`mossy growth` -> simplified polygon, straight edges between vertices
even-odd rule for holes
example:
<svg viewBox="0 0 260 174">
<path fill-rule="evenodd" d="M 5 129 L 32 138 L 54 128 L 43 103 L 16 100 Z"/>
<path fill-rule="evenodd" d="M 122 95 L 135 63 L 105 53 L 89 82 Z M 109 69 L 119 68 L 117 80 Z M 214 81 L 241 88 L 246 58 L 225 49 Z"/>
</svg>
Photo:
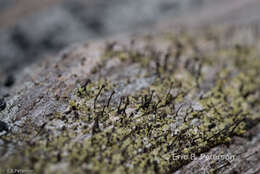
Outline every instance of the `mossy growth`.
<svg viewBox="0 0 260 174">
<path fill-rule="evenodd" d="M 167 42 L 170 40 L 166 54 L 162 51 L 155 52 L 149 45 L 149 40 L 145 49 L 139 50 L 122 46 L 125 49 L 113 51 L 114 44 L 108 46 L 104 55 L 105 63 L 118 58 L 121 62 L 118 68 L 122 65 L 136 63 L 142 69 L 147 69 L 145 77 L 155 77 L 155 81 L 130 95 L 126 95 L 121 92 L 130 82 L 122 85 L 121 81 L 110 81 L 107 76 L 98 80 L 88 80 L 76 88 L 68 105 L 71 111 L 67 112 L 54 114 L 48 125 L 54 124 L 61 120 L 66 127 L 57 132 L 47 128 L 35 141 L 31 140 L 24 144 L 21 149 L 2 162 L 9 168 L 28 168 L 33 170 L 37 173 L 55 173 L 64 171 L 71 173 L 172 173 L 191 161 L 191 159 L 175 159 L 174 156 L 189 155 L 194 154 L 198 155 L 209 150 L 216 145 L 232 143 L 232 136 L 241 136 L 259 122 L 260 64 L 258 56 L 254 48 L 242 47 L 222 47 L 218 45 L 218 50 L 213 50 L 209 53 L 206 49 L 198 47 L 201 42 L 206 42 L 206 37 L 199 38 L 186 35 L 177 40 L 177 36 L 166 38 Z M 4 139 L 9 140 L 13 138 L 7 135 Z M 143 78 L 138 74 L 135 78 Z"/>
</svg>

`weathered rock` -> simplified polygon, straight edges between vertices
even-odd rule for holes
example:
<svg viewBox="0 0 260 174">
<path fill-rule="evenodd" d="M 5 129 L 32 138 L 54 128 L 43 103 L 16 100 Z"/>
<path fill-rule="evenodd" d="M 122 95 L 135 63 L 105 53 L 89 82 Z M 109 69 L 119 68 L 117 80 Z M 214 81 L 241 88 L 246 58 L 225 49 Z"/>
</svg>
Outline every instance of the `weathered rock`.
<svg viewBox="0 0 260 174">
<path fill-rule="evenodd" d="M 143 34 L 116 39 L 103 40 L 72 46 L 55 58 L 50 58 L 25 70 L 16 77 L 16 85 L 8 90 L 10 96 L 6 97 L 7 108 L 0 113 L 0 118 L 9 125 L 9 133 L 1 136 L 2 145 L 0 149 L 1 155 L 1 164 L 6 168 L 29 169 L 37 173 L 175 173 L 202 172 L 201 164 L 207 172 L 245 173 L 259 172 L 259 155 L 253 152 L 259 151 L 260 91 L 260 78 L 259 39 L 255 28 L 250 27 L 234 28 L 202 28 L 196 31 L 185 30 L 182 28 L 167 32 L 159 32 L 152 34 Z M 216 156 L 223 154 L 235 155 L 235 159 L 231 161 L 226 159 L 198 159 L 184 158 L 176 160 L 176 155 L 183 156 L 200 155 L 211 153 Z M 244 159 L 253 164 L 251 168 L 242 167 L 247 163 Z"/>
<path fill-rule="evenodd" d="M 135 0 L 98 0 L 94 1 L 78 0 L 25 0 L 21 1 L 13 0 L 0 0 L 0 80 L 10 73 L 18 72 L 29 64 L 45 57 L 53 54 L 71 44 L 77 42 L 82 42 L 86 40 L 99 38 L 113 34 L 137 31 L 140 29 L 147 30 L 156 26 L 155 24 L 164 22 L 167 23 L 176 23 L 194 25 L 199 25 L 211 22 L 214 24 L 224 20 L 225 22 L 238 24 L 254 22 L 259 24 L 259 11 L 260 3 L 256 0 L 221 0 L 217 1 L 211 0 Z"/>
</svg>

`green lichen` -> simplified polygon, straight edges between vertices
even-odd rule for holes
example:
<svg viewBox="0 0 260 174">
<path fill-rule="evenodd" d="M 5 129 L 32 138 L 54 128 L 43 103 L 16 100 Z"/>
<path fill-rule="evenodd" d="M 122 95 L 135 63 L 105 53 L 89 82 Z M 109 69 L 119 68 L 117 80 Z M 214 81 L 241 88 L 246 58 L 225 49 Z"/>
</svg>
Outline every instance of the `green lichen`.
<svg viewBox="0 0 260 174">
<path fill-rule="evenodd" d="M 173 155 L 189 155 L 194 154 L 198 155 L 217 145 L 232 143 L 232 136 L 242 136 L 249 129 L 259 122 L 259 109 L 260 65 L 255 49 L 241 46 L 228 48 L 224 47 L 217 51 L 199 53 L 194 45 L 200 43 L 200 38 L 194 38 L 186 35 L 179 40 L 173 39 L 169 47 L 173 47 L 167 51 L 167 56 L 161 56 L 151 48 L 139 51 L 125 48 L 119 51 L 113 51 L 113 46 L 109 45 L 104 55 L 104 59 L 108 61 L 119 58 L 122 64 L 139 64 L 141 69 L 149 69 L 144 76 L 151 77 L 156 77 L 152 84 L 128 96 L 120 95 L 122 82 L 112 81 L 102 78 L 77 87 L 71 100 L 67 105 L 71 110 L 67 113 L 56 113 L 49 124 L 55 124 L 57 120 L 66 122 L 67 128 L 55 133 L 47 131 L 36 141 L 29 145 L 25 145 L 22 150 L 11 156 L 3 163 L 12 168 L 28 167 L 38 173 L 56 173 L 63 170 L 57 164 L 64 164 L 65 169 L 71 173 L 171 173 L 188 163 L 192 159 L 183 159 L 175 160 Z M 211 88 L 206 88 L 208 71 L 203 71 L 203 67 L 217 72 L 211 77 L 214 81 Z M 165 67 L 166 58 L 174 65 Z M 195 101 L 200 108 L 193 107 Z M 227 61 L 228 56 L 228 68 L 223 62 Z M 180 62 L 176 65 L 176 55 Z M 126 86 L 132 82 L 126 82 L 123 86 Z M 181 48 L 181 53 L 175 50 Z M 141 77 L 137 74 L 136 79 Z M 196 125 L 193 120 L 197 120 Z"/>
</svg>

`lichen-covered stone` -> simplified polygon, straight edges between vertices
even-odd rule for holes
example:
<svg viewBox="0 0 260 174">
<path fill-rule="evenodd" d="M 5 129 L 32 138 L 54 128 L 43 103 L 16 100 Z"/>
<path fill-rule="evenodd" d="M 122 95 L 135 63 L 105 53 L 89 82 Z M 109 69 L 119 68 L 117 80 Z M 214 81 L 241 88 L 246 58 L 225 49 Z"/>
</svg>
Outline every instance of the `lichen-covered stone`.
<svg viewBox="0 0 260 174">
<path fill-rule="evenodd" d="M 159 33 L 147 36 L 141 36 L 131 39 L 112 42 L 86 44 L 62 55 L 54 65 L 45 64 L 42 69 L 36 72 L 36 78 L 30 74 L 31 87 L 28 82 L 23 89 L 18 89 L 22 94 L 12 98 L 8 108 L 6 120 L 11 123 L 11 133 L 0 137 L 6 144 L 0 151 L 4 154 L 0 162 L 9 168 L 22 168 L 31 169 L 37 173 L 96 173 L 174 173 L 189 163 L 194 162 L 190 158 L 175 160 L 176 155 L 199 155 L 221 145 L 233 145 L 234 137 L 243 136 L 259 124 L 260 99 L 260 77 L 259 41 L 256 36 L 253 44 L 236 42 L 237 35 L 225 37 L 229 29 L 210 29 L 206 28 L 203 33 L 179 32 Z M 206 169 L 213 172 L 218 171 L 219 164 L 215 161 L 216 165 Z M 25 104 L 15 113 L 11 112 L 16 104 Z M 30 95 L 32 91 L 36 91 L 34 95 Z M 25 102 L 27 96 L 29 101 Z"/>
</svg>

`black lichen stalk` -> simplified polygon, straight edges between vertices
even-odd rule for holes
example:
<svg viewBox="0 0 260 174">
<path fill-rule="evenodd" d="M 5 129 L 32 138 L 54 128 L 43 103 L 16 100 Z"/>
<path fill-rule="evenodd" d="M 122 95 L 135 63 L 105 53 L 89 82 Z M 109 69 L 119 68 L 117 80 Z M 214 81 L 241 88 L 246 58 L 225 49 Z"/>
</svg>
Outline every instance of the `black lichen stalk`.
<svg viewBox="0 0 260 174">
<path fill-rule="evenodd" d="M 4 99 L 2 98 L 0 98 L 0 111 L 3 111 L 6 107 L 6 103 Z"/>
</svg>

